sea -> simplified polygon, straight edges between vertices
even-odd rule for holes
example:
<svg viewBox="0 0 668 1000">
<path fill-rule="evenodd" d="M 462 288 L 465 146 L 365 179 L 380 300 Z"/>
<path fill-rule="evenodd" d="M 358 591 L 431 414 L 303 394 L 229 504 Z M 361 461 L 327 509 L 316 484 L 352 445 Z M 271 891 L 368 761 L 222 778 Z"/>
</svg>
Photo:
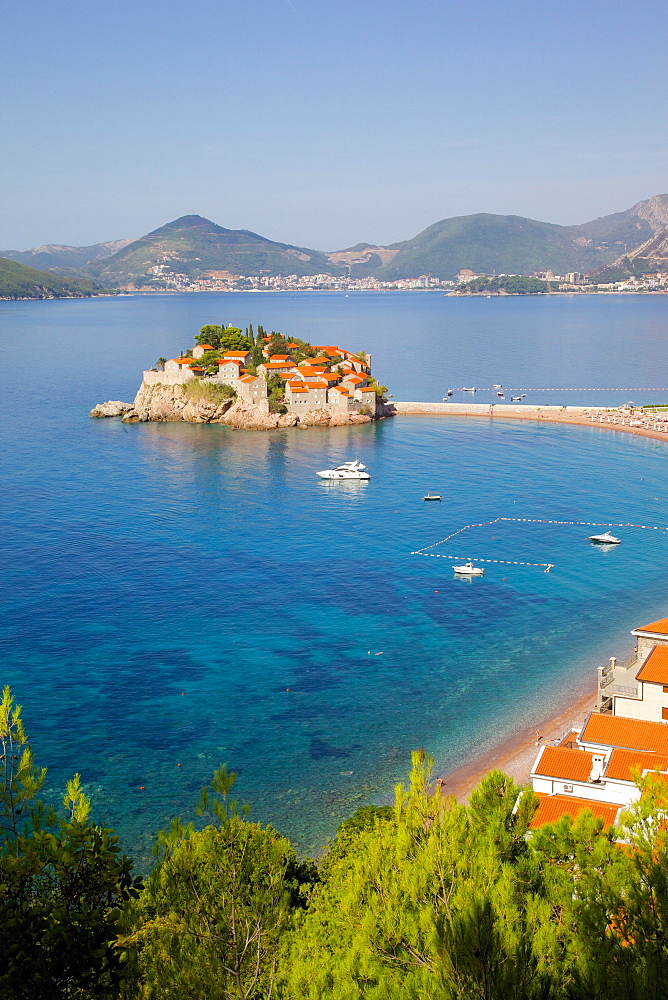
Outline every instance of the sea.
<svg viewBox="0 0 668 1000">
<path fill-rule="evenodd" d="M 433 292 L 351 293 L 157 295 L 0 303 L 3 557 L 0 596 L 1 679 L 21 706 L 37 762 L 48 767 L 45 796 L 56 802 L 71 774 L 80 773 L 97 819 L 112 826 L 145 871 L 156 832 L 175 816 L 194 821 L 199 790 L 222 763 L 237 774 L 235 796 L 258 822 L 271 823 L 310 855 L 320 852 L 341 821 L 363 804 L 389 802 L 419 746 L 433 755 L 440 776 L 565 704 L 593 682 L 597 665 L 632 650 L 631 627 L 668 615 L 668 445 L 660 441 L 592 428 L 473 418 L 397 417 L 358 427 L 258 432 L 176 423 L 130 425 L 87 416 L 94 404 L 110 399 L 132 400 L 146 368 L 187 348 L 203 323 L 256 324 L 310 341 L 370 352 L 374 373 L 396 400 L 440 400 L 449 388 L 478 387 L 477 400 L 495 400 L 494 383 L 527 396 L 524 403 L 593 404 L 668 402 L 668 298 L 596 295 L 456 299 Z M 368 484 L 320 481 L 315 472 L 356 457 L 371 471 Z M 499 560 L 473 581 L 456 578 L 451 557 Z M 587 542 L 593 524 L 613 524 L 622 544 L 606 551 Z M 423 503 L 428 490 L 442 494 L 442 503 Z"/>
</svg>

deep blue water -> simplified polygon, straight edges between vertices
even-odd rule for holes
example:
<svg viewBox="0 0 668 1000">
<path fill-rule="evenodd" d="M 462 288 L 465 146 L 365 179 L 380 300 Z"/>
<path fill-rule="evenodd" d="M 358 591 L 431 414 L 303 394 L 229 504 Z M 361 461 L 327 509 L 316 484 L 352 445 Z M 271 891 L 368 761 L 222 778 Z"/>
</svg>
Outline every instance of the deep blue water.
<svg viewBox="0 0 668 1000">
<path fill-rule="evenodd" d="M 667 525 L 668 448 L 662 443 L 599 430 L 470 419 L 398 418 L 363 427 L 262 433 L 180 424 L 123 425 L 115 420 L 89 420 L 86 412 L 99 400 L 133 398 L 142 368 L 188 344 L 204 321 L 254 322 L 317 342 L 369 349 L 375 370 L 398 399 L 439 399 L 446 384 L 506 382 L 514 375 L 519 386 L 668 386 L 666 300 L 660 297 L 455 300 L 438 295 L 250 295 L 120 298 L 97 301 L 2 303 L 3 564 L 0 620 L 4 682 L 11 684 L 54 792 L 78 769 L 94 799 L 96 815 L 118 827 L 126 845 L 145 858 L 155 830 L 177 812 L 188 817 L 211 770 L 223 761 L 239 773 L 238 797 L 252 803 L 252 817 L 275 823 L 304 848 L 315 849 L 358 804 L 387 800 L 418 744 L 433 751 L 441 773 L 568 697 L 606 656 L 627 650 L 630 627 L 666 614 L 668 533 L 623 529 L 623 545 L 606 553 L 587 544 L 588 528 L 503 523 L 465 533 L 442 548 L 451 554 L 554 562 L 550 575 L 529 567 L 493 567 L 472 583 L 455 579 L 448 561 L 410 555 L 464 525 L 503 516 Z M 316 479 L 314 471 L 353 456 L 367 463 L 373 477 L 369 484 L 331 484 Z M 429 488 L 445 495 L 443 504 L 421 503 Z"/>
</svg>

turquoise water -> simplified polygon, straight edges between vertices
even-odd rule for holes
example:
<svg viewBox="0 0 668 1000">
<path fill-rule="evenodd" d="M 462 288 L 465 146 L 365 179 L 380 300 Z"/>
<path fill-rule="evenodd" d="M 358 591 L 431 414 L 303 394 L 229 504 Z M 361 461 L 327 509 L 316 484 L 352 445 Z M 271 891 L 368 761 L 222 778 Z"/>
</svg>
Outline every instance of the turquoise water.
<svg viewBox="0 0 668 1000">
<path fill-rule="evenodd" d="M 141 368 L 184 345 L 206 320 L 252 321 L 314 340 L 370 348 L 378 374 L 400 398 L 439 398 L 433 389 L 463 373 L 464 357 L 480 383 L 508 352 L 523 383 L 549 377 L 574 386 L 594 377 L 596 354 L 604 351 L 616 384 L 662 385 L 668 376 L 661 338 L 666 336 L 665 301 L 656 297 L 615 300 L 456 301 L 438 296 L 289 296 L 263 294 L 2 304 L 3 466 L 2 680 L 12 685 L 53 790 L 79 769 L 100 815 L 121 830 L 125 844 L 145 859 L 155 830 L 177 812 L 190 816 L 199 787 L 221 761 L 239 772 L 238 796 L 251 803 L 253 817 L 274 823 L 305 849 L 315 850 L 359 803 L 387 800 L 418 744 L 433 751 L 441 774 L 553 706 L 590 679 L 597 663 L 628 648 L 630 627 L 666 614 L 668 534 L 620 528 L 624 544 L 606 553 L 587 544 L 588 528 L 504 523 L 467 532 L 443 548 L 454 555 L 553 562 L 551 574 L 527 567 L 490 567 L 482 580 L 457 580 L 448 561 L 410 555 L 466 524 L 502 516 L 667 524 L 668 453 L 663 443 L 597 430 L 472 419 L 397 418 L 358 428 L 260 433 L 181 424 L 130 425 L 86 418 L 87 409 L 104 398 L 132 398 Z M 367 485 L 318 481 L 314 471 L 357 456 L 374 477 Z M 492 304 L 504 310 L 486 352 L 478 351 Z M 422 504 L 429 489 L 443 493 L 443 504 Z M 521 350 L 530 324 L 534 346 Z M 571 326 L 559 341 L 564 315 Z"/>
</svg>

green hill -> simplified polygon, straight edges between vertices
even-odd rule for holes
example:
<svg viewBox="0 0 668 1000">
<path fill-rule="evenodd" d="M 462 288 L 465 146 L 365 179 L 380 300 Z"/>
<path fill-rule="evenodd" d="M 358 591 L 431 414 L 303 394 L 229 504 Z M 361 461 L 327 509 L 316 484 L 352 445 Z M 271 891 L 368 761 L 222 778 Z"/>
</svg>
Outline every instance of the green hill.
<svg viewBox="0 0 668 1000">
<path fill-rule="evenodd" d="M 99 287 L 87 279 L 65 277 L 52 272 L 41 271 L 4 258 L 0 258 L 0 299 L 13 299 L 34 298 L 38 299 L 55 298 L 88 297 L 100 291 Z"/>
<path fill-rule="evenodd" d="M 534 271 L 550 269 L 559 274 L 572 270 L 586 272 L 614 260 L 619 251 L 617 246 L 603 246 L 592 239 L 579 227 L 565 227 L 516 216 L 479 214 L 443 220 L 429 227 L 413 239 L 387 248 L 396 251 L 390 260 L 376 270 L 376 276 L 385 280 L 417 277 L 425 273 L 441 279 L 453 279 L 461 268 L 467 268 L 478 273 L 511 273 L 530 274 Z"/>
<path fill-rule="evenodd" d="M 92 262 L 86 267 L 86 273 L 106 285 L 117 285 L 150 275 L 150 268 L 163 265 L 167 272 L 185 274 L 192 278 L 214 271 L 224 271 L 238 275 L 309 275 L 324 272 L 342 275 L 343 269 L 330 263 L 325 253 L 275 242 L 246 230 L 229 230 L 197 215 L 183 216 L 131 243 L 109 258 Z"/>
</svg>

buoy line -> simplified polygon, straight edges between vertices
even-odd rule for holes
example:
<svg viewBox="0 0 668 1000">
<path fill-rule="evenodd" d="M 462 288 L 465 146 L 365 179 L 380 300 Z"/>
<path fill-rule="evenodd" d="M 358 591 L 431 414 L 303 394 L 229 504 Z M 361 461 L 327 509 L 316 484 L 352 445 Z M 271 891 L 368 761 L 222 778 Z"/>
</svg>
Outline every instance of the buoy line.
<svg viewBox="0 0 668 1000">
<path fill-rule="evenodd" d="M 419 555 L 450 559 L 463 559 L 467 557 L 442 554 L 429 551 L 438 547 L 463 532 L 472 528 L 492 525 L 501 522 L 529 523 L 563 525 L 569 526 L 635 528 L 650 530 L 668 531 L 668 526 L 661 526 L 634 524 L 630 522 L 622 523 L 566 521 L 551 519 L 499 517 L 487 522 L 474 523 L 464 526 L 436 543 L 411 552 L 410 555 Z M 549 572 L 555 565 L 544 562 L 533 562 L 476 558 L 476 562 L 496 563 L 510 565 L 522 565 L 538 567 L 546 567 L 544 572 Z"/>
<path fill-rule="evenodd" d="M 503 390 L 504 393 L 519 392 L 523 392 L 527 393 L 532 392 L 622 392 L 626 393 L 637 392 L 668 392 L 668 388 L 664 387 L 620 388 L 594 388 L 590 387 L 584 388 L 528 388 L 520 387 L 518 388 L 507 388 Z M 496 391 L 494 387 L 489 388 L 482 388 L 476 389 L 476 392 L 489 392 Z M 456 391 L 470 391 L 472 390 L 459 389 Z"/>
<path fill-rule="evenodd" d="M 554 564 L 544 563 L 545 562 L 534 563 L 523 561 L 518 561 L 498 559 L 479 558 L 475 556 L 474 561 L 477 562 L 492 563 L 508 565 L 519 565 L 535 567 L 545 567 L 545 572 L 549 572 L 551 568 L 554 568 Z M 448 555 L 437 553 L 416 552 L 410 554 L 418 554 L 436 558 L 456 559 L 461 560 L 468 559 L 468 556 L 462 556 Z"/>
</svg>

